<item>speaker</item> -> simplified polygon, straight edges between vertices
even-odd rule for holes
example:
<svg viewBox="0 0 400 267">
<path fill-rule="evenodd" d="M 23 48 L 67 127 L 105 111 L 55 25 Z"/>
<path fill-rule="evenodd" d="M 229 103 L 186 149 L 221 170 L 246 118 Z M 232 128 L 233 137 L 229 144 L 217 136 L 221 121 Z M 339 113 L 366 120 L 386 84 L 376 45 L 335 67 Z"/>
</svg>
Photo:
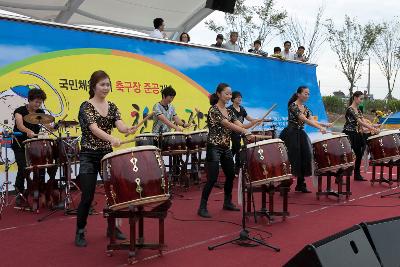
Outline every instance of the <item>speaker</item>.
<svg viewBox="0 0 400 267">
<path fill-rule="evenodd" d="M 236 1 L 237 0 L 207 0 L 206 5 L 205 7 L 208 8 L 225 12 L 229 13 L 233 13 Z"/>
<path fill-rule="evenodd" d="M 378 221 L 363 223 L 361 224 L 376 254 L 378 259 L 384 267 L 400 267 L 400 217 L 395 217 Z"/>
<path fill-rule="evenodd" d="M 361 226 L 357 225 L 324 239 L 308 245 L 305 247 L 288 262 L 283 266 L 286 267 L 355 267 L 361 266 L 364 267 L 379 267 L 381 266 Z"/>
</svg>

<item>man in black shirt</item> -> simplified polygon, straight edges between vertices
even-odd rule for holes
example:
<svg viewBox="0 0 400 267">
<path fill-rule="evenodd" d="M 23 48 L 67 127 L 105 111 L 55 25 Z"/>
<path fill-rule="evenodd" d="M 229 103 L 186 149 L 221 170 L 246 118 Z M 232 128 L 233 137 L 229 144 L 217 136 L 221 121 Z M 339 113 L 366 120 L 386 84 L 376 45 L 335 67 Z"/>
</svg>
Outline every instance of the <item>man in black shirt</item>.
<svg viewBox="0 0 400 267">
<path fill-rule="evenodd" d="M 16 141 L 12 143 L 12 148 L 14 152 L 15 158 L 16 163 L 18 168 L 15 185 L 17 192 L 22 194 L 24 191 L 24 184 L 25 182 L 26 168 L 25 147 L 23 142 L 28 139 L 35 137 L 40 131 L 40 126 L 37 124 L 33 124 L 26 122 L 23 118 L 27 115 L 31 113 L 43 113 L 44 115 L 44 110 L 40 108 L 46 98 L 46 95 L 43 90 L 39 89 L 31 89 L 28 94 L 28 104 L 20 107 L 15 110 L 14 113 L 15 122 L 14 129 L 15 132 L 20 132 L 23 134 L 16 137 Z M 57 167 L 52 167 L 47 170 L 50 178 L 54 179 L 57 171 Z M 20 194 L 17 198 L 16 203 L 18 205 L 20 201 Z M 40 175 L 43 176 L 46 174 L 41 170 Z M 51 129 L 53 128 L 46 124 Z"/>
<path fill-rule="evenodd" d="M 243 106 L 241 106 L 242 99 L 242 95 L 239 91 L 235 91 L 233 92 L 232 93 L 232 105 L 227 108 L 231 109 L 235 115 L 238 120 L 243 124 L 244 120 L 245 119 L 250 122 L 257 120 L 249 116 Z M 235 174 L 238 174 L 238 172 L 240 168 L 240 160 L 239 153 L 241 146 L 241 137 L 240 133 L 232 132 L 231 136 L 232 148 L 231 147 L 233 157 L 235 157 Z"/>
</svg>

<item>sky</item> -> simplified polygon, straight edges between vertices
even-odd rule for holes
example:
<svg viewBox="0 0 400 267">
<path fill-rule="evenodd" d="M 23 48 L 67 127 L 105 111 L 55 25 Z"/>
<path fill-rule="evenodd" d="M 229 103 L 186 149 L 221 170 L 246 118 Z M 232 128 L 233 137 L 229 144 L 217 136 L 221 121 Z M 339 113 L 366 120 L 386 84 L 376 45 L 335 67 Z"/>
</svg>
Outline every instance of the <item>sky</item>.
<svg viewBox="0 0 400 267">
<path fill-rule="evenodd" d="M 337 0 L 333 1 L 315 0 L 300 1 L 298 0 L 275 0 L 276 8 L 286 10 L 289 16 L 297 17 L 300 21 L 312 26 L 319 7 L 325 6 L 325 18 L 331 18 L 335 24 L 339 26 L 343 24 L 345 15 L 346 14 L 357 19 L 359 23 L 363 24 L 370 21 L 378 23 L 392 20 L 399 14 L 400 8 L 400 1 L 392 0 L 383 0 L 382 2 L 373 0 Z M 348 94 L 349 83 L 339 68 L 339 63 L 336 55 L 331 49 L 327 42 L 321 49 L 317 61 L 317 77 L 320 82 L 322 95 L 331 95 L 333 91 L 341 90 Z M 207 19 L 212 19 L 223 24 L 224 20 L 224 13 L 216 11 L 189 32 L 192 43 L 207 44 L 211 44 L 215 39 L 216 34 L 208 29 L 204 23 Z M 387 93 L 386 79 L 382 74 L 378 66 L 372 53 L 371 54 L 371 93 L 376 98 L 384 98 Z M 362 70 L 362 77 L 356 84 L 358 90 L 366 90 L 367 84 L 368 68 L 366 63 Z M 283 46 L 283 40 L 278 37 L 268 44 L 263 44 L 263 50 L 272 53 L 275 46 Z M 393 92 L 394 97 L 400 98 L 400 77 Z M 252 5 L 261 3 L 261 0 L 247 0 L 246 2 Z"/>
<path fill-rule="evenodd" d="M 400 9 L 400 1 L 392 0 L 375 1 L 373 0 L 337 0 L 333 1 L 319 0 L 309 0 L 305 1 L 293 0 L 275 0 L 277 9 L 287 10 L 289 16 L 294 16 L 311 27 L 319 7 L 324 6 L 325 10 L 324 17 L 332 19 L 335 24 L 339 26 L 343 24 L 345 14 L 356 18 L 362 24 L 366 23 L 370 21 L 378 23 L 395 19 Z M 317 77 L 320 82 L 322 95 L 331 95 L 334 91 L 341 90 L 347 93 L 349 84 L 344 75 L 340 70 L 336 54 L 331 49 L 328 43 L 326 43 L 320 50 L 317 60 Z M 196 26 L 189 32 L 192 43 L 208 45 L 214 42 L 216 33 L 208 30 L 204 22 L 211 19 L 224 23 L 224 12 L 216 11 Z M 371 54 L 371 93 L 376 98 L 384 98 L 387 93 L 386 81 L 379 68 L 372 53 Z M 367 86 L 368 68 L 366 63 L 362 69 L 362 77 L 356 84 L 356 89 L 363 91 Z M 263 44 L 263 49 L 271 54 L 274 46 L 282 46 L 284 40 L 279 37 L 277 37 L 267 44 Z M 398 82 L 395 86 L 393 94 L 395 98 L 400 98 L 400 77 Z M 263 0 L 248 0 L 245 2 L 251 5 L 257 4 L 261 4 Z"/>
</svg>

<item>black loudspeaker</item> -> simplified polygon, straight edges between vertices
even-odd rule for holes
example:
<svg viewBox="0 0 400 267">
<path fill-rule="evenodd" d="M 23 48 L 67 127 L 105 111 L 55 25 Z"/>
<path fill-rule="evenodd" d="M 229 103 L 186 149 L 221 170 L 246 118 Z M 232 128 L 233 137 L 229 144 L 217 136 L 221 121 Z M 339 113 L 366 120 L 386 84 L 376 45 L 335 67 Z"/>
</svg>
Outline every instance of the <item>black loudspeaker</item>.
<svg viewBox="0 0 400 267">
<path fill-rule="evenodd" d="M 361 226 L 357 225 L 346 230 L 306 246 L 288 262 L 283 267 L 379 267 L 381 266 Z"/>
<path fill-rule="evenodd" d="M 215 10 L 217 10 L 229 13 L 233 13 L 236 1 L 237 0 L 207 0 L 206 5 L 205 7 L 208 8 Z"/>
<path fill-rule="evenodd" d="M 385 267 L 400 267 L 400 217 L 395 217 L 387 219 L 373 222 L 369 222 L 361 224 L 377 256 L 381 263 Z"/>
</svg>

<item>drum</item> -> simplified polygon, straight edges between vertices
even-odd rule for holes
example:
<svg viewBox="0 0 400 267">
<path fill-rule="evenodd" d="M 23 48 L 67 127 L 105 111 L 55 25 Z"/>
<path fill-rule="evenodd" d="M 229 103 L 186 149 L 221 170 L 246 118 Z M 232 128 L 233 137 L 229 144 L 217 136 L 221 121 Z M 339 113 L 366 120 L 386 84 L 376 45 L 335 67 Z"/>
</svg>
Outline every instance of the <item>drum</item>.
<svg viewBox="0 0 400 267">
<path fill-rule="evenodd" d="M 254 135 L 262 135 L 271 136 L 272 138 L 276 138 L 276 130 L 274 129 L 267 129 L 262 131 L 260 130 L 255 130 L 250 132 Z"/>
<path fill-rule="evenodd" d="M 367 140 L 368 147 L 371 157 L 372 162 L 387 162 L 391 160 L 400 160 L 400 145 L 399 130 L 389 130 L 387 131 L 383 131 L 376 135 L 370 136 Z"/>
<path fill-rule="evenodd" d="M 68 157 L 70 161 L 70 163 L 75 163 L 79 161 L 80 146 L 79 143 L 79 137 L 74 137 L 70 136 L 68 137 L 61 137 L 61 140 L 56 143 L 56 152 L 57 158 L 60 162 L 62 164 L 66 164 L 68 161 Z"/>
<path fill-rule="evenodd" d="M 44 168 L 56 165 L 55 164 L 55 153 L 56 149 L 55 140 L 48 138 L 36 138 L 32 139 L 28 139 L 23 142 L 25 145 L 25 152 L 27 167 L 27 169 L 31 169 L 34 167 Z"/>
<path fill-rule="evenodd" d="M 162 144 L 161 148 L 163 152 L 167 152 L 172 154 L 175 153 L 185 153 L 187 148 L 186 145 L 186 134 L 185 134 L 181 132 L 167 132 L 162 134 Z"/>
<path fill-rule="evenodd" d="M 168 182 L 162 157 L 158 148 L 154 146 L 140 146 L 117 151 L 105 155 L 101 161 L 102 175 L 104 183 L 107 204 L 111 210 L 119 210 L 124 209 L 132 205 L 142 205 L 169 200 L 169 193 Z"/>
<path fill-rule="evenodd" d="M 354 166 L 355 159 L 355 155 L 352 150 L 350 142 L 346 134 L 340 134 L 338 135 L 334 135 L 328 136 L 318 140 L 312 142 L 313 151 L 314 159 L 316 170 L 315 169 L 316 174 L 331 172 L 335 173 L 340 169 L 346 169 L 350 167 Z"/>
<path fill-rule="evenodd" d="M 291 169 L 286 147 L 281 139 L 271 139 L 252 143 L 247 145 L 247 149 L 245 150 L 247 162 L 247 171 L 251 184 L 255 186 L 265 184 L 269 184 L 291 179 Z"/>
<path fill-rule="evenodd" d="M 200 131 L 195 131 L 188 133 L 187 134 L 186 144 L 188 149 L 191 150 L 197 150 L 204 149 L 206 148 L 208 132 L 207 130 L 198 130 Z"/>
<path fill-rule="evenodd" d="M 150 133 L 144 133 L 136 136 L 136 143 L 135 141 L 136 146 L 145 146 L 149 145 L 158 147 L 159 141 L 159 135 Z"/>
</svg>

